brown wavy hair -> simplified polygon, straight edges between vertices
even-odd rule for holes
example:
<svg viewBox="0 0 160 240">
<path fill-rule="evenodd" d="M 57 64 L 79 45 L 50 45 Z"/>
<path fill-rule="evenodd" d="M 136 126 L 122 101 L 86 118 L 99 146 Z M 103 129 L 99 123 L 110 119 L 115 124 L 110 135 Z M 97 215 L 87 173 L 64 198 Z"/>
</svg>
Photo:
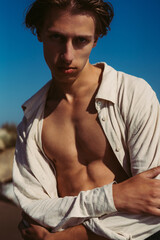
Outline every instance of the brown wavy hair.
<svg viewBox="0 0 160 240">
<path fill-rule="evenodd" d="M 34 35 L 39 34 L 43 26 L 47 12 L 52 8 L 58 8 L 64 10 L 69 9 L 73 14 L 80 13 L 90 13 L 94 16 L 96 28 L 95 32 L 98 37 L 102 37 L 107 34 L 108 30 L 110 30 L 110 24 L 113 18 L 114 14 L 113 8 L 110 2 L 106 2 L 102 0 L 37 0 L 31 4 L 27 11 L 25 19 L 25 23 L 26 27 L 30 29 Z"/>
</svg>

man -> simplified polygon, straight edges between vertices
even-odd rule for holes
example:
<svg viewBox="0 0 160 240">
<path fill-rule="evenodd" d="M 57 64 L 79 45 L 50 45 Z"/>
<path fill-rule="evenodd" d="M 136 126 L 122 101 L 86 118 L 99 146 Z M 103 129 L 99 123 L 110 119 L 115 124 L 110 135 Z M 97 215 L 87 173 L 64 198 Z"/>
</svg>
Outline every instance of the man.
<svg viewBox="0 0 160 240">
<path fill-rule="evenodd" d="M 144 80 L 118 72 L 103 62 L 92 66 L 89 62 L 89 58 L 92 48 L 96 46 L 98 38 L 106 34 L 113 16 L 113 10 L 110 4 L 103 1 L 94 0 L 90 1 L 50 0 L 36 0 L 31 7 L 26 17 L 26 26 L 36 31 L 39 41 L 43 43 L 44 56 L 52 74 L 52 79 L 36 94 L 23 105 L 24 113 L 24 118 L 18 128 L 18 137 L 15 157 L 13 177 L 15 188 L 15 193 L 23 210 L 29 217 L 24 216 L 24 220 L 31 223 L 30 227 L 23 230 L 22 222 L 20 226 L 22 234 L 25 239 L 83 239 L 95 239 L 99 240 L 106 239 L 145 239 L 160 230 L 160 181 L 155 179 L 160 172 L 158 151 L 160 147 L 160 108 L 155 94 Z M 46 228 L 36 225 L 35 221 Z"/>
</svg>

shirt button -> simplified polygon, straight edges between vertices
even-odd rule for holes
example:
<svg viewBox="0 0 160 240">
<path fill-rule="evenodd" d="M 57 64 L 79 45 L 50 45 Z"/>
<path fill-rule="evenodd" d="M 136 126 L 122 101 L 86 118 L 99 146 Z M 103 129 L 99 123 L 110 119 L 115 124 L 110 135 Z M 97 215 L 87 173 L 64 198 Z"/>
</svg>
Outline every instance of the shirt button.
<svg viewBox="0 0 160 240">
<path fill-rule="evenodd" d="M 102 121 L 105 121 L 107 119 L 104 117 L 102 117 Z"/>
<path fill-rule="evenodd" d="M 121 148 L 119 147 L 121 146 L 117 146 L 116 148 L 116 152 L 119 152 Z"/>
<path fill-rule="evenodd" d="M 98 100 L 98 105 L 101 106 L 101 102 L 99 101 Z"/>
</svg>

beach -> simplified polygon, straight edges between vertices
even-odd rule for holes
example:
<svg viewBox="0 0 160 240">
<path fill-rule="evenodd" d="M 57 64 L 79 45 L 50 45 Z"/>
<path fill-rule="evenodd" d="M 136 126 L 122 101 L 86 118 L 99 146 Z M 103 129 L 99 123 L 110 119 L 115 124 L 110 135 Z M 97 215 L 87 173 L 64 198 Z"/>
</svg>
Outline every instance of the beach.
<svg viewBox="0 0 160 240">
<path fill-rule="evenodd" d="M 11 204 L 0 201 L 0 240 L 22 240 L 22 239 L 18 230 L 18 225 L 21 219 L 21 213 L 20 209 L 19 209 L 15 206 Z"/>
<path fill-rule="evenodd" d="M 21 210 L 14 205 L 13 204 L 2 201 L 2 199 L 1 197 L 0 204 L 0 240 L 22 240 L 22 239 L 18 230 L 18 225 L 21 219 Z M 5 149 L 5 150 L 0 152 L 0 183 L 5 183 L 3 182 L 11 181 L 12 176 L 12 172 L 13 158 L 15 149 L 13 146 L 12 148 Z"/>
</svg>

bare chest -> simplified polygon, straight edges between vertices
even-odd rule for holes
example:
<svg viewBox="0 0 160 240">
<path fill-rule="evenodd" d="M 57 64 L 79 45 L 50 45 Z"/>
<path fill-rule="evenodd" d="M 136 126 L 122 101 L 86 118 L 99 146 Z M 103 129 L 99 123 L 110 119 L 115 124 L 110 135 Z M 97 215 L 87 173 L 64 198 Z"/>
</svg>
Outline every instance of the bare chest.
<svg viewBox="0 0 160 240">
<path fill-rule="evenodd" d="M 81 190 L 86 190 L 105 185 L 115 180 L 118 182 L 123 181 L 126 177 L 124 171 L 117 160 L 103 131 L 100 125 L 97 114 L 94 106 L 87 108 L 85 104 L 80 104 L 75 107 L 74 111 L 64 102 L 48 114 L 46 113 L 43 124 L 42 135 L 43 150 L 46 154 L 54 163 L 56 169 L 59 194 L 62 196 L 69 195 L 77 195 Z"/>
<path fill-rule="evenodd" d="M 67 158 L 69 162 L 76 158 L 79 162 L 86 165 L 92 161 L 99 159 L 103 159 L 106 153 L 110 151 L 110 147 L 101 127 L 98 119 L 97 112 L 93 109 L 88 109 L 82 105 L 76 105 L 74 112 L 66 103 L 62 103 L 50 114 L 44 118 L 42 136 L 43 147 L 46 153 L 51 160 L 60 162 L 62 158 Z"/>
</svg>

